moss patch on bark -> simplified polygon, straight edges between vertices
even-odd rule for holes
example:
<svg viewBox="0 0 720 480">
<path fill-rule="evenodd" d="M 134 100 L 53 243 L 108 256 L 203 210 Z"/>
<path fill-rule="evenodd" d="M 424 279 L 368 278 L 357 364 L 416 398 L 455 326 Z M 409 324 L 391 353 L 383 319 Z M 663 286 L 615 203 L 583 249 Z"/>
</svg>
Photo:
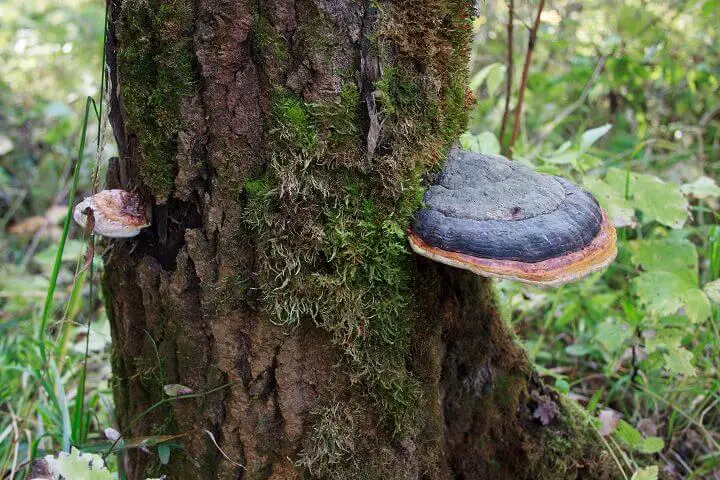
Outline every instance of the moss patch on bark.
<svg viewBox="0 0 720 480">
<path fill-rule="evenodd" d="M 443 2 L 443 12 L 427 12 L 432 21 L 447 22 L 458 27 L 443 29 L 447 37 L 434 37 L 440 49 L 422 65 L 425 52 L 397 49 L 397 38 L 380 31 L 373 40 L 380 51 L 393 52 L 383 76 L 373 86 L 385 119 L 382 144 L 370 158 L 365 148 L 367 108 L 352 75 L 342 75 L 342 87 L 333 99 L 314 103 L 280 87 L 271 92 L 270 113 L 266 129 L 270 159 L 264 175 L 245 181 L 245 220 L 257 237 L 257 282 L 262 295 L 262 309 L 273 322 L 291 325 L 311 320 L 331 333 L 334 342 L 344 351 L 349 378 L 374 406 L 374 414 L 384 421 L 379 427 L 400 439 L 417 433 L 416 412 L 422 405 L 423 388 L 411 361 L 413 335 L 418 321 L 414 285 L 416 264 L 407 244 L 406 233 L 424 191 L 422 174 L 440 164 L 447 148 L 457 139 L 467 123 L 467 109 L 464 102 L 467 73 L 464 60 L 468 36 L 468 1 Z M 358 446 L 354 460 L 343 455 L 349 433 L 362 421 L 363 409 L 338 412 L 329 406 L 338 422 L 331 425 L 321 419 L 330 414 L 323 409 L 313 430 L 315 443 L 307 446 L 301 462 L 310 471 L 322 471 L 321 477 L 353 471 L 357 478 L 388 478 L 385 471 L 359 476 L 363 449 Z M 389 25 L 403 5 L 381 13 Z M 370 446 L 363 452 L 372 455 Z"/>
<path fill-rule="evenodd" d="M 194 2 L 187 0 L 125 0 L 122 4 L 122 9 L 117 31 L 120 46 L 118 58 L 118 67 L 122 74 L 120 81 L 121 96 L 130 130 L 137 133 L 141 148 L 140 170 L 144 182 L 156 198 L 167 198 L 173 185 L 176 168 L 175 159 L 177 134 L 181 127 L 180 109 L 182 99 L 192 94 L 196 81 L 192 43 L 192 36 L 194 16 Z"/>
</svg>

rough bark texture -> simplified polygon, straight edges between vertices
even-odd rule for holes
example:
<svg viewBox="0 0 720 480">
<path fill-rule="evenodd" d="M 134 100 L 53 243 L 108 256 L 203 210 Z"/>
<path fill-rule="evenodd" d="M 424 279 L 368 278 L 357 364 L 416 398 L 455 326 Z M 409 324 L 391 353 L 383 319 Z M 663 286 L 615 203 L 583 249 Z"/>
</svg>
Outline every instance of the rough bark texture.
<svg viewBox="0 0 720 480">
<path fill-rule="evenodd" d="M 161 465 L 154 451 L 129 450 L 123 460 L 128 479 L 168 474 L 170 478 L 276 479 L 615 478 L 615 470 L 573 409 L 541 385 L 499 314 L 491 283 L 467 273 L 429 263 L 410 254 L 404 234 L 423 194 L 424 176 L 437 167 L 466 124 L 466 59 L 472 6 L 464 0 L 114 0 L 107 56 L 112 84 L 111 119 L 121 155 L 108 174 L 108 186 L 135 191 L 148 201 L 153 225 L 134 240 L 113 242 L 107 256 L 104 283 L 114 342 L 113 368 L 117 421 L 126 437 L 181 433 L 182 448 L 173 450 L 168 466 Z M 137 416 L 164 398 L 163 385 L 177 383 L 210 394 L 167 402 L 134 423 Z M 203 430 L 211 431 L 223 454 Z"/>
</svg>

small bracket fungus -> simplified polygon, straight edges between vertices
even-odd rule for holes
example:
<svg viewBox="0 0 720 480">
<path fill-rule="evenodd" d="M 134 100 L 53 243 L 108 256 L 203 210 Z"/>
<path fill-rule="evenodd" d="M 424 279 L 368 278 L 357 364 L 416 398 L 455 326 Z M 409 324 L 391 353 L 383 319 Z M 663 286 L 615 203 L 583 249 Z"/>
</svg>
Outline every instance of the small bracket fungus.
<svg viewBox="0 0 720 480">
<path fill-rule="evenodd" d="M 92 213 L 94 220 L 93 231 L 100 235 L 111 238 L 126 238 L 136 236 L 142 228 L 149 226 L 143 203 L 138 195 L 120 189 L 102 190 L 94 195 L 86 198 L 75 207 L 73 214 L 73 218 L 81 227 L 86 228 L 89 214 Z"/>
<path fill-rule="evenodd" d="M 454 148 L 450 153 L 444 168 L 424 197 L 425 207 L 418 212 L 409 236 L 412 249 L 419 254 L 441 263 L 469 270 L 479 275 L 513 280 L 544 286 L 556 286 L 580 279 L 609 265 L 616 256 L 616 232 L 603 210 L 591 195 L 562 178 L 539 173 L 499 156 L 478 154 Z"/>
</svg>

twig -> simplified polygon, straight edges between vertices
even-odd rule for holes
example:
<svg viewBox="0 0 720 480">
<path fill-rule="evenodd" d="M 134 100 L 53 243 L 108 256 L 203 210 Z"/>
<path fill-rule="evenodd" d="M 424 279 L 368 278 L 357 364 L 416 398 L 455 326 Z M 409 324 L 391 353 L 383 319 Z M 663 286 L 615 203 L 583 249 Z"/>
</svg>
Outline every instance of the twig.
<svg viewBox="0 0 720 480">
<path fill-rule="evenodd" d="M 512 136 L 507 150 L 511 154 L 515 142 L 519 133 L 520 119 L 524 97 L 531 60 L 537 37 L 537 32 L 539 27 L 541 15 L 544 8 L 545 0 L 540 0 L 535 21 L 530 32 L 527 51 L 520 84 L 517 104 L 514 113 L 514 120 Z"/>
<path fill-rule="evenodd" d="M 512 89 L 513 71 L 513 33 L 514 11 L 514 0 L 509 0 L 508 4 L 509 14 L 507 26 L 507 56 L 506 79 L 506 96 L 502 121 L 499 137 L 502 147 L 503 153 L 508 154 L 504 139 L 505 132 L 509 115 L 509 108 Z"/>
</svg>

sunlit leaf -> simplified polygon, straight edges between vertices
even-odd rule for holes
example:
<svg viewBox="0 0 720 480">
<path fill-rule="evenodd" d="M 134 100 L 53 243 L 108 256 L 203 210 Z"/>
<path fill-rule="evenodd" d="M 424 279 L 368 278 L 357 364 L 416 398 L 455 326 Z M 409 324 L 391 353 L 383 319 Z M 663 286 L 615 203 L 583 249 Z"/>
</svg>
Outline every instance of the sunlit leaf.
<svg viewBox="0 0 720 480">
<path fill-rule="evenodd" d="M 677 313 L 682 309 L 691 322 L 698 323 L 708 318 L 711 311 L 709 302 L 703 291 L 683 277 L 670 272 L 654 271 L 641 274 L 633 280 L 634 289 L 642 305 L 646 307 L 648 312 L 658 317 L 667 316 Z"/>
<path fill-rule="evenodd" d="M 716 303 L 720 304 L 720 279 L 707 283 L 703 288 L 704 291 L 709 298 Z"/>
<path fill-rule="evenodd" d="M 64 452 L 57 453 L 57 457 L 51 455 L 47 455 L 41 460 L 45 465 L 45 471 L 49 472 L 51 480 L 70 479 L 97 480 L 112 480 L 116 477 L 107 469 L 101 456 L 96 454 L 84 453 L 72 447 L 70 453 Z"/>
<path fill-rule="evenodd" d="M 693 353 L 680 346 L 678 347 L 669 349 L 667 354 L 662 355 L 666 363 L 666 367 L 672 372 L 677 374 L 686 375 L 692 377 L 696 376 L 696 371 L 694 366 L 692 365 Z"/>
<path fill-rule="evenodd" d="M 646 271 L 663 271 L 670 272 L 685 279 L 691 284 L 698 285 L 698 256 L 696 246 L 687 240 L 639 240 L 630 242 L 630 247 L 633 252 L 631 258 L 632 263 Z"/>
<path fill-rule="evenodd" d="M 612 222 L 616 227 L 625 227 L 636 225 L 635 211 L 630 201 L 624 198 L 624 187 L 619 189 L 615 186 L 611 185 L 596 177 L 588 176 L 583 181 L 584 187 L 591 192 L 606 211 Z"/>
<path fill-rule="evenodd" d="M 672 228 L 681 228 L 685 223 L 688 217 L 688 204 L 678 185 L 665 182 L 653 175 L 631 173 L 629 179 L 628 192 L 632 201 L 632 205 L 643 213 L 645 221 L 653 220 Z M 615 187 L 624 191 L 628 180 L 627 172 L 616 168 L 610 168 L 605 178 L 606 182 Z"/>
<path fill-rule="evenodd" d="M 659 473 L 659 468 L 656 466 L 651 466 L 649 467 L 643 468 L 635 472 L 630 480 L 657 480 Z"/>
<path fill-rule="evenodd" d="M 613 126 L 609 124 L 605 124 L 605 125 L 595 128 L 587 130 L 582 134 L 581 139 L 581 149 L 585 150 L 592 146 L 595 142 L 608 133 Z"/>
<path fill-rule="evenodd" d="M 637 449 L 641 452 L 647 454 L 652 454 L 660 452 L 665 446 L 663 439 L 659 437 L 647 437 L 638 445 Z"/>
<path fill-rule="evenodd" d="M 493 70 L 499 70 L 504 73 L 504 68 L 503 64 L 499 63 L 493 63 L 486 66 L 473 76 L 470 82 L 469 88 L 474 92 L 483 85 L 483 84 L 490 75 Z"/>
<path fill-rule="evenodd" d="M 614 433 L 616 437 L 627 445 L 632 449 L 635 449 L 643 440 L 642 434 L 631 425 L 627 422 L 623 420 L 619 420 Z"/>
<path fill-rule="evenodd" d="M 699 199 L 712 198 L 720 197 L 720 186 L 718 186 L 714 179 L 706 176 L 702 176 L 695 181 L 696 182 L 682 185 L 681 190 L 684 194 L 692 196 Z"/>
</svg>

